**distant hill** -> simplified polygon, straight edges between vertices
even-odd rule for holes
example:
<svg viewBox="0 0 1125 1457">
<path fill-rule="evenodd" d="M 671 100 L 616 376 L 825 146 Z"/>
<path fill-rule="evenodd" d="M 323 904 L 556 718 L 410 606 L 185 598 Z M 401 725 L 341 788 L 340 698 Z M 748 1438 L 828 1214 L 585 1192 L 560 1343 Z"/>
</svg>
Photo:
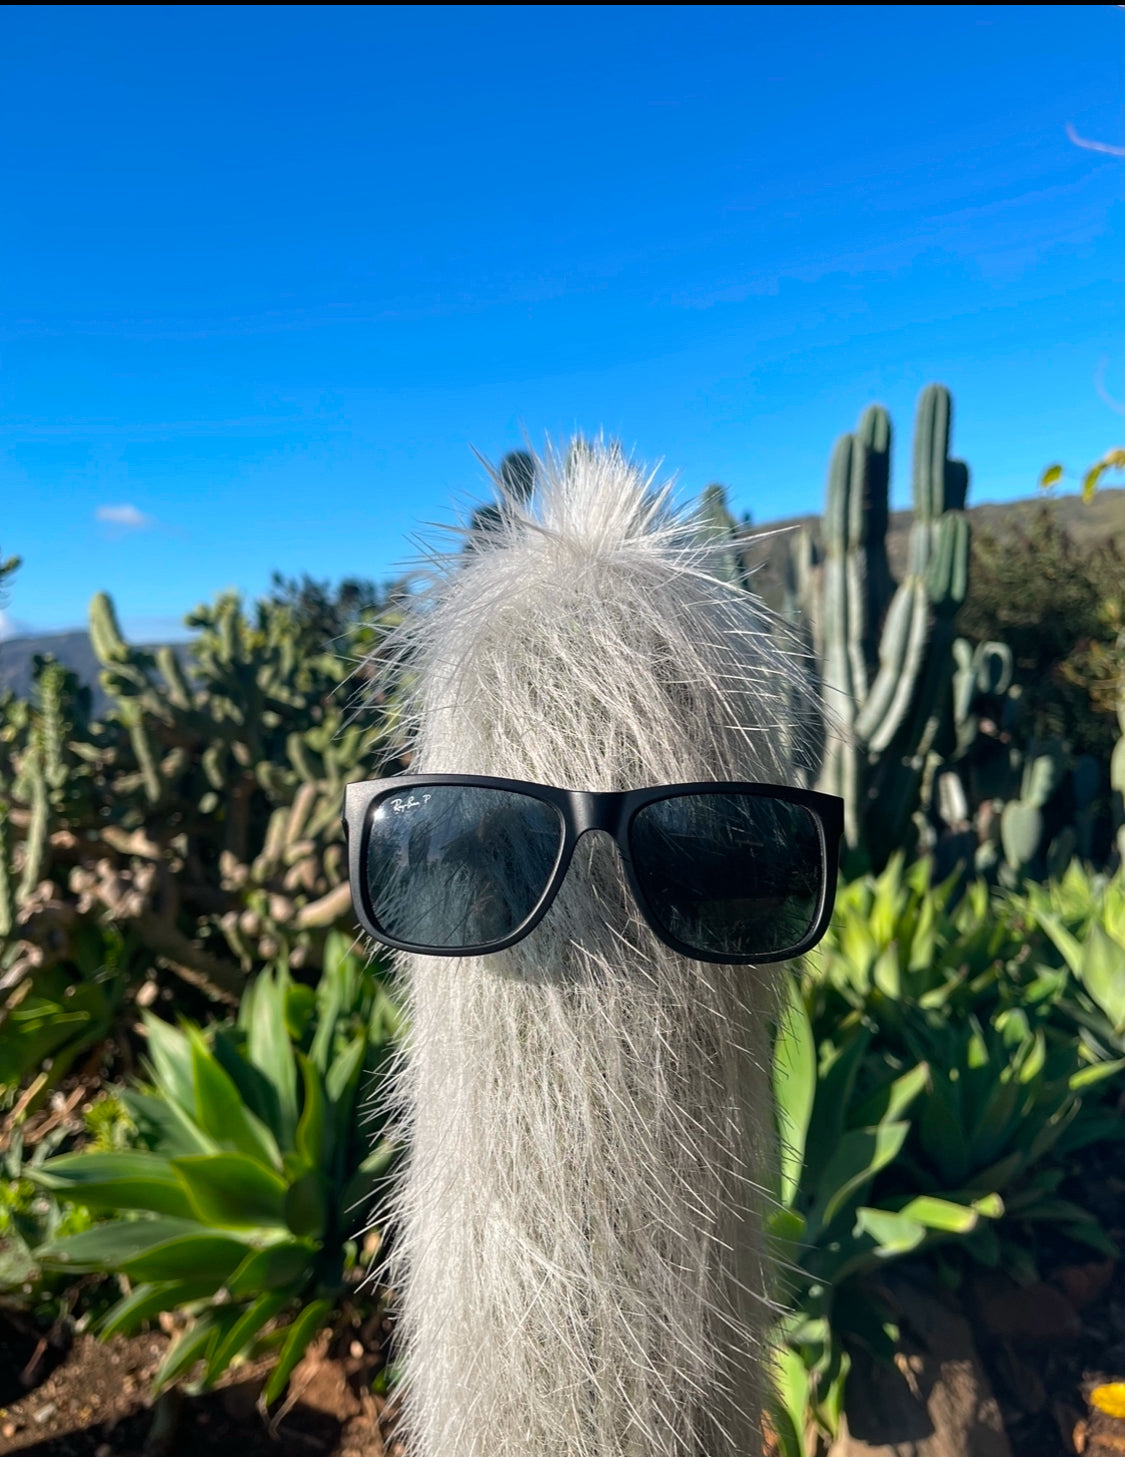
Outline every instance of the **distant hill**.
<svg viewBox="0 0 1125 1457">
<path fill-rule="evenodd" d="M 109 703 L 98 681 L 99 667 L 86 631 L 79 630 L 57 634 L 14 637 L 0 641 L 0 690 L 10 689 L 22 697 L 30 692 L 32 660 L 36 654 L 51 653 L 93 690 L 95 715 L 103 712 Z M 1103 489 L 1087 504 L 1075 495 L 1057 497 L 1052 505 L 1077 544 L 1088 549 L 1114 537 L 1125 551 L 1125 489 Z M 770 607 L 779 608 L 782 597 L 781 559 L 787 548 L 785 533 L 768 537 L 755 544 L 754 535 L 805 525 L 818 535 L 820 515 L 809 514 L 754 526 L 749 542 L 749 558 L 756 566 L 754 586 Z M 974 528 L 1001 533 L 1027 522 L 1048 496 L 1009 503 L 971 506 L 968 513 Z M 912 511 L 891 512 L 888 536 L 888 554 L 893 576 L 900 579 L 906 563 Z M 177 655 L 185 662 L 188 644 L 181 642 L 174 645 Z"/>
<path fill-rule="evenodd" d="M 94 716 L 102 716 L 110 703 L 99 682 L 100 668 L 86 630 L 76 630 L 63 633 L 13 637 L 0 641 L 0 691 L 11 690 L 21 697 L 28 696 L 31 686 L 33 661 L 36 655 L 52 655 L 65 667 L 77 673 L 80 681 L 92 689 Z M 181 642 L 172 646 L 182 662 L 186 660 L 187 644 Z M 142 645 L 152 652 L 156 645 Z"/>
<path fill-rule="evenodd" d="M 973 530 L 1000 534 L 1027 524 L 1044 502 L 1049 502 L 1077 545 L 1088 550 L 1100 543 L 1114 538 L 1125 551 L 1125 489 L 1100 489 L 1092 501 L 1085 504 L 1078 495 L 1066 495 L 1053 500 L 1048 495 L 1006 503 L 987 503 L 967 508 Z M 755 566 L 754 586 L 769 606 L 779 609 L 782 599 L 781 561 L 788 548 L 786 532 L 754 544 L 753 535 L 806 525 L 819 541 L 819 514 L 806 515 L 754 526 L 750 537 L 748 557 Z M 913 515 L 911 511 L 891 512 L 887 540 L 889 564 L 896 580 L 901 578 L 907 562 L 909 532 Z"/>
</svg>

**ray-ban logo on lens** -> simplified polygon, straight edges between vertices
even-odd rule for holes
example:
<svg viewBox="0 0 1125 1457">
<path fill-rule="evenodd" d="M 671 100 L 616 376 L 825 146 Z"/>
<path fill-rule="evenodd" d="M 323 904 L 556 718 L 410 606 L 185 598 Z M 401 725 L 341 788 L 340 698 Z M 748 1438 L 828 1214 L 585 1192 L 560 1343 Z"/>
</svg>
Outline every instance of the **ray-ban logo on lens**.
<svg viewBox="0 0 1125 1457">
<path fill-rule="evenodd" d="M 430 793 L 424 793 L 420 799 L 411 794 L 404 798 L 395 798 L 391 800 L 391 808 L 395 814 L 400 814 L 408 810 L 419 808 L 427 804 L 432 797 Z"/>
</svg>

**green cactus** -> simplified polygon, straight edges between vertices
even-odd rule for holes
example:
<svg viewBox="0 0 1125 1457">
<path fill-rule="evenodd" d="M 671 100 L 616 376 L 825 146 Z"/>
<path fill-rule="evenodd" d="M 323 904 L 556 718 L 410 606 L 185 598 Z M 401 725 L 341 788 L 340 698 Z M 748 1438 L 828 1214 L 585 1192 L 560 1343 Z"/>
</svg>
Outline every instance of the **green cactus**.
<svg viewBox="0 0 1125 1457">
<path fill-rule="evenodd" d="M 119 928 L 163 968 L 228 1001 L 237 996 L 247 974 L 264 959 L 280 954 L 316 969 L 331 927 L 351 925 L 346 885 L 341 874 L 339 814 L 343 785 L 382 768 L 380 708 L 363 722 L 350 721 L 347 683 L 355 667 L 349 642 L 313 651 L 307 639 L 308 624 L 287 600 L 268 599 L 249 611 L 229 593 L 191 615 L 197 633 L 186 669 L 171 648 L 149 653 L 126 642 L 109 597 L 100 593 L 91 604 L 91 633 L 110 707 L 103 722 L 89 723 L 88 705 L 71 676 L 51 662 L 38 663 L 32 701 L 0 700 L 0 925 L 7 940 L 0 976 L 20 976 L 42 956 L 54 966 L 61 956 L 48 925 L 51 915 L 69 924 L 91 918 Z M 364 647 L 378 641 L 378 627 L 363 625 Z M 47 910 L 28 900 L 42 883 L 52 888 L 38 896 Z"/>
<path fill-rule="evenodd" d="M 952 620 L 967 588 L 970 532 L 963 508 L 969 479 L 966 465 L 948 458 L 951 407 L 948 391 L 931 385 L 919 399 L 914 443 L 913 512 L 908 571 L 896 588 L 887 566 L 891 427 L 886 411 L 875 405 L 865 411 L 854 434 L 840 438 L 830 462 L 823 530 L 825 556 L 818 572 L 798 570 L 798 552 L 808 558 L 808 547 L 800 542 L 790 553 L 789 588 L 811 620 L 829 712 L 837 719 L 839 733 L 830 734 L 819 787 L 846 798 L 846 843 L 855 860 L 877 863 L 911 836 L 911 821 L 936 740 L 948 716 L 948 688 L 954 668 Z"/>
<path fill-rule="evenodd" d="M 0 940 L 5 940 L 10 936 L 14 923 L 14 897 L 11 879 L 10 862 L 9 812 L 7 804 L 0 797 Z"/>
<path fill-rule="evenodd" d="M 535 482 L 535 459 L 528 451 L 512 451 L 502 459 L 499 471 L 500 481 L 511 498 L 525 504 L 533 493 Z"/>
<path fill-rule="evenodd" d="M 1014 800 L 1005 805 L 1001 817 L 1001 832 L 1006 866 L 1012 873 L 1012 881 L 1024 874 L 1040 850 L 1043 833 L 1043 816 L 1041 808 L 1037 804 L 1021 800 Z"/>
<path fill-rule="evenodd" d="M 954 857 L 974 864 L 976 871 L 1013 889 L 1029 877 L 1061 875 L 1075 855 L 1088 865 L 1104 854 L 1100 832 L 1105 813 L 1105 768 L 1091 753 L 1073 757 L 1069 746 L 1059 738 L 1023 737 L 1023 693 L 1014 680 L 1013 652 L 1005 643 L 983 642 L 974 649 L 965 639 L 957 639 L 953 646 L 953 734 L 946 742 L 943 778 L 958 781 L 959 792 L 971 807 L 967 817 L 973 821 L 973 844 L 952 842 L 940 804 L 935 799 L 933 811 L 946 825 L 941 869 L 951 871 Z"/>
<path fill-rule="evenodd" d="M 535 459 L 528 451 L 513 451 L 504 456 L 498 469 L 493 472 L 493 478 L 501 490 L 503 496 L 519 504 L 526 504 L 532 496 L 535 485 Z M 477 542 L 497 527 L 502 518 L 500 505 L 493 501 L 474 511 L 466 538 L 465 550 L 470 552 L 476 549 Z"/>
<path fill-rule="evenodd" d="M 1110 767 L 1110 780 L 1117 852 L 1119 863 L 1125 867 L 1125 629 L 1116 640 L 1117 656 L 1120 667 L 1116 700 L 1116 713 L 1120 732 L 1111 756 Z"/>
<path fill-rule="evenodd" d="M 157 649 L 156 661 L 165 682 L 168 700 L 174 708 L 184 711 L 190 711 L 194 705 L 194 695 L 175 652 L 170 646 L 165 645 Z"/>
<path fill-rule="evenodd" d="M 940 760 L 934 745 L 949 722 L 949 684 L 954 671 L 952 621 L 968 587 L 969 527 L 964 511 L 969 468 L 948 456 L 951 409 L 948 391 L 931 385 L 920 396 L 915 434 L 913 484 L 914 513 L 907 574 L 896 586 L 888 567 L 887 541 L 892 424 L 882 406 L 865 409 L 856 430 L 837 441 L 829 467 L 821 552 L 807 529 L 792 533 L 782 560 L 783 615 L 798 640 L 812 649 L 817 660 L 828 720 L 819 788 L 845 798 L 845 836 L 852 864 L 878 863 L 913 834 L 911 820 Z M 702 539 L 731 547 L 716 552 L 716 575 L 748 587 L 752 585 L 738 542 L 742 532 L 728 513 L 720 486 L 706 490 L 697 511 Z"/>
<path fill-rule="evenodd" d="M 948 458 L 952 408 L 947 390 L 931 385 L 919 398 L 913 446 L 913 516 L 906 573 L 896 587 L 887 571 L 885 546 L 891 429 L 884 410 L 867 409 L 854 433 L 839 440 L 830 460 L 820 562 L 807 532 L 796 533 L 783 566 L 786 614 L 811 626 L 827 707 L 839 730 L 828 737 L 819 787 L 846 798 L 846 837 L 851 867 L 878 863 L 896 846 L 938 852 L 943 874 L 960 862 L 1011 885 L 1066 864 L 1075 853 L 1090 858 L 1102 813 L 1102 770 L 1095 761 L 1074 761 L 1060 740 L 1022 741 L 1023 695 L 1014 683 L 1013 651 L 1004 643 L 984 642 L 975 648 L 954 636 L 954 620 L 966 595 L 970 555 L 966 465 Z M 1112 772 L 1125 782 L 1125 749 Z"/>
<path fill-rule="evenodd" d="M 714 576 L 733 585 L 749 586 L 749 577 L 740 546 L 740 538 L 743 531 L 731 516 L 726 503 L 726 493 L 721 485 L 714 483 L 704 488 L 696 513 L 696 529 L 700 541 L 709 547 L 708 570 Z"/>
<path fill-rule="evenodd" d="M 66 769 L 63 760 L 63 745 L 66 729 L 63 707 L 63 695 L 68 675 L 62 665 L 52 658 L 36 659 L 35 670 L 35 684 L 38 707 L 45 779 L 51 789 L 60 789 L 66 778 Z"/>
<path fill-rule="evenodd" d="M 125 664 L 128 660 L 129 650 L 120 630 L 113 604 L 107 593 L 98 592 L 92 599 L 89 610 L 89 627 L 91 642 L 96 656 L 102 664 Z"/>
<path fill-rule="evenodd" d="M 49 824 L 49 807 L 45 774 L 42 765 L 42 748 L 29 766 L 28 781 L 30 785 L 30 817 L 24 840 L 24 859 L 23 870 L 17 893 L 17 903 L 27 899 L 38 883 L 44 866 Z"/>
</svg>

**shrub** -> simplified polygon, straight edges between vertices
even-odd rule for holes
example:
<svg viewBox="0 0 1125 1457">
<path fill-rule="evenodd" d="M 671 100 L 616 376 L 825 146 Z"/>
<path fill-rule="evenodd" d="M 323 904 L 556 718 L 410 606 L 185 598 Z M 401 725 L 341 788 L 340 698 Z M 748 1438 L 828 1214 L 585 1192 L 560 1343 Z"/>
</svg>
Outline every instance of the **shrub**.
<svg viewBox="0 0 1125 1457">
<path fill-rule="evenodd" d="M 968 593 L 958 616 L 958 631 L 975 644 L 997 639 L 1010 646 L 1024 705 L 1025 736 L 1066 738 L 1075 754 L 1090 753 L 1100 760 L 1108 759 L 1119 730 L 1090 660 L 1092 649 L 1110 650 L 1115 640 L 1112 604 L 1121 602 L 1125 560 L 1112 539 L 1087 550 L 1078 547 L 1050 503 L 1042 502 L 1026 524 L 992 532 L 979 529 L 974 535 Z"/>
<path fill-rule="evenodd" d="M 103 1320 L 101 1334 L 132 1330 L 162 1312 L 187 1312 L 191 1321 L 169 1351 L 156 1377 L 157 1389 L 183 1378 L 202 1360 L 205 1387 L 280 1324 L 278 1360 L 262 1394 L 266 1404 L 280 1395 L 304 1350 L 358 1278 L 358 1240 L 380 1188 L 391 1175 L 397 1151 L 375 1110 L 364 1120 L 359 1111 L 392 1054 L 399 1016 L 378 971 L 365 967 L 337 935 L 327 945 L 325 969 L 316 990 L 292 982 L 281 964 L 249 983 L 235 1023 L 202 1029 L 186 1020 L 178 1028 L 146 1015 L 152 1085 L 119 1093 L 136 1129 L 133 1146 L 123 1151 L 81 1152 L 49 1160 L 33 1172 L 39 1186 L 115 1216 L 89 1230 L 48 1241 L 35 1252 L 43 1269 L 124 1275 L 132 1286 Z"/>
<path fill-rule="evenodd" d="M 1106 1045 L 1079 1037 L 1075 1006 L 1097 1011 L 1085 963 L 1062 965 L 1023 899 L 974 882 L 955 904 L 952 879 L 934 886 L 927 861 L 906 868 L 899 854 L 882 873 L 842 886 L 830 931 L 793 986 L 776 1042 L 774 1073 L 781 1161 L 778 1206 L 770 1224 L 778 1255 L 789 1267 L 780 1340 L 775 1431 L 785 1457 L 804 1457 L 806 1426 L 832 1436 L 844 1406 L 851 1355 L 858 1345 L 889 1360 L 899 1333 L 879 1293 L 879 1272 L 895 1259 L 923 1257 L 938 1263 L 945 1283 L 956 1285 L 973 1265 L 997 1267 L 1021 1282 L 1038 1279 L 1036 1230 L 1046 1228 L 1105 1253 L 1115 1248 L 1091 1212 L 1057 1194 L 1079 1150 L 1091 1142 L 1122 1136 L 1121 1120 L 1107 1117 L 1101 1092 L 1125 1065 Z M 1073 875 L 1063 893 L 1072 913 L 1096 928 L 1098 911 L 1077 909 Z"/>
</svg>

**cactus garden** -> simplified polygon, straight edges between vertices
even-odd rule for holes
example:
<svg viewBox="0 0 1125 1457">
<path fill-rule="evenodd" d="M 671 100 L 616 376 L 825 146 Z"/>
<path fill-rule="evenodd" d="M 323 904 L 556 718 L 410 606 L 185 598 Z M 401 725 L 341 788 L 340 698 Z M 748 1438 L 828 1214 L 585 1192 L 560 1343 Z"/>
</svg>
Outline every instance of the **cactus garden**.
<svg viewBox="0 0 1125 1457">
<path fill-rule="evenodd" d="M 395 1452 L 394 1292 L 378 1283 L 382 1204 L 401 1155 L 378 1090 L 405 1033 L 389 970 L 355 939 L 339 817 L 345 784 L 405 767 L 391 756 L 396 686 L 373 674 L 383 637 L 397 622 L 396 589 L 320 589 L 306 582 L 248 604 L 228 593 L 189 614 L 187 652 L 131 645 L 106 593 L 90 603 L 89 637 L 101 669 L 95 686 L 47 656 L 36 660 L 30 695 L 0 698 L 0 1451 L 155 1454 L 236 1440 L 244 1451 Z M 829 936 L 793 973 L 776 1029 L 774 1074 L 780 1156 L 769 1227 L 780 1263 L 775 1401 L 764 1422 L 763 1452 L 795 1457 L 881 1455 L 878 1411 L 912 1398 L 935 1432 L 946 1417 L 917 1393 L 951 1360 L 974 1382 L 975 1424 L 917 1452 L 1100 1454 L 1125 1448 L 1125 580 L 1112 541 L 1084 556 L 1049 515 L 1017 533 L 970 531 L 970 468 L 954 456 L 951 396 L 936 384 L 922 392 L 908 450 L 912 508 L 904 562 L 894 571 L 889 543 L 893 430 L 886 410 L 872 405 L 832 449 L 820 521 L 773 539 L 777 631 L 804 644 L 824 694 L 820 788 L 846 800 L 844 875 Z M 760 550 L 713 487 L 699 504 L 699 529 L 731 591 L 758 590 Z M 995 588 L 1059 570 L 1082 580 L 1049 628 Z M 534 489 L 531 458 L 517 452 L 499 470 L 518 496 Z"/>
</svg>

